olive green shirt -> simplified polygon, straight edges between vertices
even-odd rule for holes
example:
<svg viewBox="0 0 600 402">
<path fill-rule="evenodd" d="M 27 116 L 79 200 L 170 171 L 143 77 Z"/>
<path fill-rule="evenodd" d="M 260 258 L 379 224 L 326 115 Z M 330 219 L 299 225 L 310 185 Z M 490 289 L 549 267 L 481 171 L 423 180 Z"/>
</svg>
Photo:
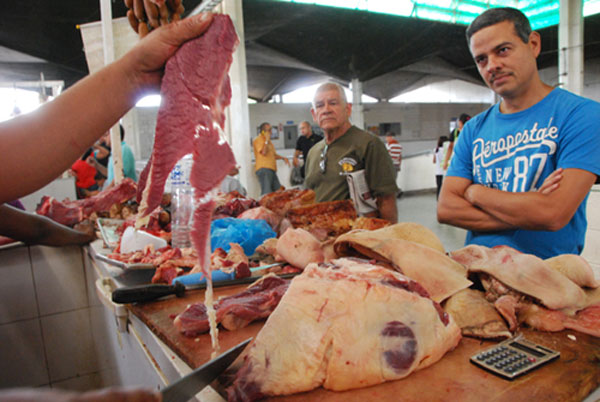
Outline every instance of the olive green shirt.
<svg viewBox="0 0 600 402">
<path fill-rule="evenodd" d="M 396 183 L 396 171 L 383 142 L 375 136 L 352 125 L 346 133 L 327 146 L 327 151 L 323 152 L 326 146 L 325 140 L 321 140 L 311 148 L 308 154 L 306 165 L 306 176 L 305 183 L 306 187 L 315 191 L 316 195 L 316 202 L 350 199 L 350 195 L 347 182 L 343 172 L 350 172 L 365 169 L 366 179 L 373 197 L 391 194 L 396 194 L 398 190 Z M 323 155 L 325 155 L 325 172 L 321 172 L 320 165 Z"/>
</svg>

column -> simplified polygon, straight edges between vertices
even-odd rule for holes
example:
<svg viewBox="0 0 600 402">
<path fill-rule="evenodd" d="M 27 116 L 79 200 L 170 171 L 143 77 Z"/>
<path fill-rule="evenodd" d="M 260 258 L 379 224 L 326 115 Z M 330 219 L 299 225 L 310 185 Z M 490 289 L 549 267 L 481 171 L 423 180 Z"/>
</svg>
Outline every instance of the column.
<svg viewBox="0 0 600 402">
<path fill-rule="evenodd" d="M 559 59 L 558 63 L 559 75 L 559 83 L 562 88 L 581 96 L 583 90 L 584 54 L 583 27 L 584 29 L 583 9 L 582 0 L 560 0 L 559 12 L 560 20 L 558 29 L 559 37 Z"/>
<path fill-rule="evenodd" d="M 224 0 L 221 5 L 223 13 L 230 16 L 236 29 L 240 42 L 233 56 L 233 61 L 229 73 L 232 90 L 232 97 L 226 118 L 226 136 L 233 150 L 237 163 L 240 167 L 240 181 L 246 188 L 250 196 L 256 196 L 260 194 L 258 183 L 255 177 L 252 162 L 252 153 L 249 114 L 246 65 L 242 0 Z"/>
<path fill-rule="evenodd" d="M 104 60 L 104 64 L 107 65 L 113 62 L 115 57 L 113 34 L 112 17 L 111 0 L 100 0 L 101 21 L 103 42 Z M 118 124 L 111 128 L 110 134 L 111 142 L 111 151 L 114 175 L 114 183 L 117 184 L 121 182 L 123 178 L 123 167 L 121 151 L 121 147 L 120 132 Z"/>
<path fill-rule="evenodd" d="M 352 109 L 351 122 L 356 126 L 361 129 L 365 129 L 364 120 L 364 114 L 362 100 L 362 84 L 357 78 L 353 78 L 351 82 L 352 96 Z"/>
</svg>

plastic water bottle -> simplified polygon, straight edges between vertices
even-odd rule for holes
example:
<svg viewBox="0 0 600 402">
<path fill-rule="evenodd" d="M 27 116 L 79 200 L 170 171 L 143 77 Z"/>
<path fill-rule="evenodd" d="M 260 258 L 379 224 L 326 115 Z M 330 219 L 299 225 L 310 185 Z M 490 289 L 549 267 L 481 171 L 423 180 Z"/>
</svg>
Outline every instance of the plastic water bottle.
<svg viewBox="0 0 600 402">
<path fill-rule="evenodd" d="M 188 154 L 179 161 L 171 173 L 171 191 L 172 195 L 171 204 L 171 229 L 172 239 L 171 241 L 172 247 L 184 248 L 191 247 L 190 233 L 192 226 L 194 208 L 193 189 L 190 184 L 190 176 L 192 161 L 192 154 Z"/>
</svg>

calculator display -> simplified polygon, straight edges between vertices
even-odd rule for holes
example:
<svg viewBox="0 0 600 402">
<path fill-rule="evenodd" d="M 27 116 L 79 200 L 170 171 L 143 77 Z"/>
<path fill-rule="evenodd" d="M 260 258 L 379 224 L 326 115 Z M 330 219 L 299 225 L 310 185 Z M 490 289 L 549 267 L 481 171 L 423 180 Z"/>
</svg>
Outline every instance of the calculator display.
<svg viewBox="0 0 600 402">
<path fill-rule="evenodd" d="M 545 354 L 540 352 L 537 350 L 527 347 L 527 346 L 517 342 L 511 342 L 509 345 L 513 347 L 533 355 L 537 357 L 541 357 L 545 356 Z"/>
</svg>

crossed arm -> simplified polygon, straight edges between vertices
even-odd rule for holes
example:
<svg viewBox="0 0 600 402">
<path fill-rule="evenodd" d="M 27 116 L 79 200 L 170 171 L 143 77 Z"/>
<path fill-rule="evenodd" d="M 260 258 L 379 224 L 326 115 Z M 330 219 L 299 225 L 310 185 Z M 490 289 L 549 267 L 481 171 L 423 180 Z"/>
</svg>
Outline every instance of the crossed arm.
<svg viewBox="0 0 600 402">
<path fill-rule="evenodd" d="M 471 230 L 482 231 L 495 231 L 516 228 L 553 231 L 559 230 L 568 223 L 594 183 L 596 175 L 588 171 L 572 168 L 563 170 L 559 169 L 549 176 L 538 191 L 514 193 L 489 188 L 473 183 L 467 179 L 456 177 L 445 177 L 437 208 L 438 221 Z"/>
</svg>

